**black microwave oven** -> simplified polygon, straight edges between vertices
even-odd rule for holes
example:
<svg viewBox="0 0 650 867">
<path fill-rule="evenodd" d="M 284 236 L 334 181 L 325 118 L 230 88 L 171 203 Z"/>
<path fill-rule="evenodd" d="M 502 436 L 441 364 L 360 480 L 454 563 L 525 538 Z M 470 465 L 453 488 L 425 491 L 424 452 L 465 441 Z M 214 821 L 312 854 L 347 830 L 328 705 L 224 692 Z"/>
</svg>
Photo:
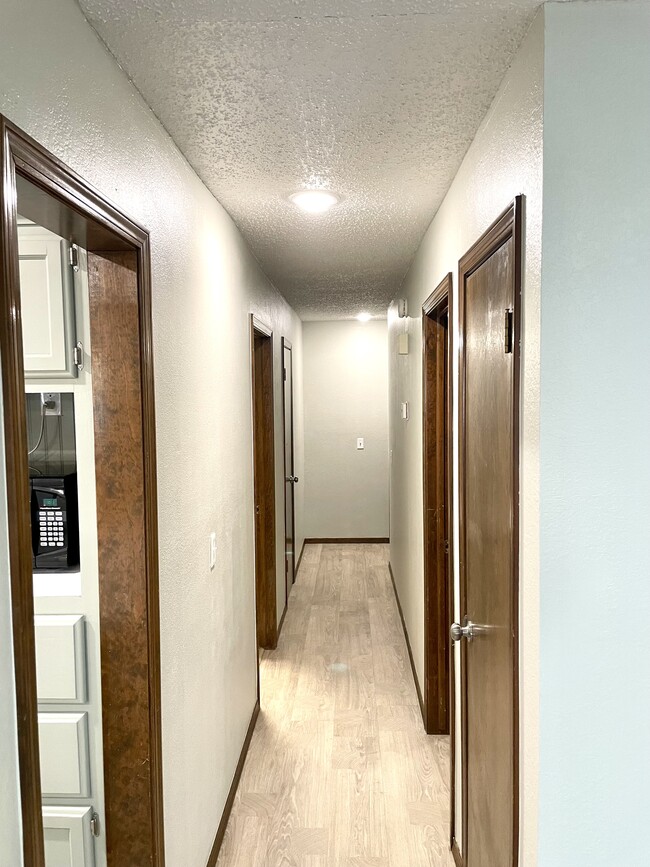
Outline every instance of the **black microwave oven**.
<svg viewBox="0 0 650 867">
<path fill-rule="evenodd" d="M 58 477 L 34 477 L 30 479 L 33 568 L 34 572 L 53 571 L 76 571 L 79 567 L 79 527 L 77 481 L 76 472 Z"/>
</svg>

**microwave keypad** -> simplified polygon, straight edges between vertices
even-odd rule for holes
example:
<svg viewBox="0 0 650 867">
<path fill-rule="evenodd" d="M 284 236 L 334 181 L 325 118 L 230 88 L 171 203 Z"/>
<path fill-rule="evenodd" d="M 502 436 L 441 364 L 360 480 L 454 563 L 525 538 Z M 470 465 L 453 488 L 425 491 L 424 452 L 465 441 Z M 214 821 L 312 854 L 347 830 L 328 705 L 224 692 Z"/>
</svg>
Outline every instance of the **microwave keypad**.
<svg viewBox="0 0 650 867">
<path fill-rule="evenodd" d="M 41 548 L 51 548 L 64 547 L 64 534 L 63 515 L 61 511 L 47 510 L 41 509 L 39 514 L 40 522 L 40 535 L 39 542 Z"/>
</svg>

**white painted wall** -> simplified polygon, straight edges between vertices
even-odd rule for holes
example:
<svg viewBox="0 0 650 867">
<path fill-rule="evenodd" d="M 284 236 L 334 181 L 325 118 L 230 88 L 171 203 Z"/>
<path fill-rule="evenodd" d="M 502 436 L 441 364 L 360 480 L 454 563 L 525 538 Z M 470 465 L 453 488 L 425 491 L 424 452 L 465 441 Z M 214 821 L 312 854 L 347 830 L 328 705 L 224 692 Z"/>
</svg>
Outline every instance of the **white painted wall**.
<svg viewBox="0 0 650 867">
<path fill-rule="evenodd" d="M 296 453 L 298 474 L 302 476 L 301 322 L 263 275 L 232 221 L 200 182 L 159 123 L 88 26 L 74 0 L 4 0 L 0 33 L 0 110 L 76 170 L 151 231 L 160 513 L 163 737 L 167 862 L 170 867 L 205 867 L 255 701 L 254 557 L 249 312 L 273 326 L 276 339 L 276 450 L 277 502 L 282 506 L 282 459 L 280 335 L 292 340 L 296 373 Z M 9 608 L 5 521 L 0 524 L 0 622 L 4 652 L 0 664 L 0 749 L 3 785 L 0 797 L 0 867 L 18 867 L 20 838 L 15 787 L 15 746 L 9 628 Z M 213 573 L 208 570 L 208 535 L 213 528 L 218 533 L 218 566 Z M 284 580 L 282 524 L 278 525 L 278 579 Z M 297 537 L 302 544 L 301 495 L 298 490 Z"/>
<path fill-rule="evenodd" d="M 539 357 L 542 201 L 543 16 L 540 12 L 533 23 L 436 216 L 426 234 L 399 294 L 408 298 L 409 319 L 399 320 L 393 305 L 389 314 L 391 493 L 391 562 L 413 650 L 419 680 L 423 680 L 424 650 L 422 404 L 421 305 L 449 270 L 453 273 L 456 290 L 458 260 L 519 193 L 526 194 L 525 258 L 523 288 L 523 329 L 521 489 L 521 671 L 521 713 L 523 737 L 521 770 L 523 821 L 521 864 L 532 867 L 536 856 L 538 721 L 538 634 L 539 512 L 538 493 Z M 397 337 L 403 330 L 410 334 L 410 353 L 406 357 L 397 355 Z M 454 520 L 454 570 L 458 580 L 458 518 L 456 497 Z M 454 436 L 457 440 L 457 359 L 454 359 Z M 400 402 L 410 403 L 410 419 L 404 422 L 400 417 Z M 454 306 L 453 331 L 458 332 L 457 310 Z M 457 447 L 454 459 L 457 478 Z"/>
<path fill-rule="evenodd" d="M 304 530 L 307 538 L 385 538 L 389 536 L 388 515 L 388 381 L 387 322 L 382 320 L 363 323 L 355 321 L 317 321 L 303 323 L 304 354 L 305 490 Z M 357 437 L 364 437 L 365 449 L 357 450 Z"/>
<path fill-rule="evenodd" d="M 647 781 L 650 777 L 650 683 L 648 678 L 650 602 L 650 400 L 650 290 L 650 8 L 645 2 L 549 4 L 546 11 L 543 281 L 542 285 L 541 470 L 540 812 L 539 867 L 603 867 L 650 864 Z"/>
</svg>

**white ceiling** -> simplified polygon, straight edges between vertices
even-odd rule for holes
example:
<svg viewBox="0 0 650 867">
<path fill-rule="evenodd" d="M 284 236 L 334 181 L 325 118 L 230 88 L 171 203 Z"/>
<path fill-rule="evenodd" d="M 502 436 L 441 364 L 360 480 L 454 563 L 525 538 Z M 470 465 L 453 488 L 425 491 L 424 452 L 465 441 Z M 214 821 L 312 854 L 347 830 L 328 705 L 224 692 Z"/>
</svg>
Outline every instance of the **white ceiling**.
<svg viewBox="0 0 650 867">
<path fill-rule="evenodd" d="M 79 0 L 86 15 L 197 172 L 235 220 L 267 274 L 304 319 L 345 318 L 364 310 L 382 316 L 398 289 L 421 238 L 438 207 L 535 11 L 537 0 L 237 0 Z M 326 217 L 305 216 L 287 199 L 291 193 L 310 184 L 335 190 L 343 199 Z"/>
</svg>

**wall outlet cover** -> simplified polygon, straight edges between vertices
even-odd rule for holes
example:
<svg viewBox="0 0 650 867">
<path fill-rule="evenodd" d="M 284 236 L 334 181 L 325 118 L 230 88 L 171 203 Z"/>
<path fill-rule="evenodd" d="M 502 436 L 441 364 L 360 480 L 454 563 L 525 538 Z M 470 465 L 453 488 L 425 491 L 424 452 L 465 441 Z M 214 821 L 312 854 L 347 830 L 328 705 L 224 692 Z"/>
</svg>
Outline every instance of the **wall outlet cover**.
<svg viewBox="0 0 650 867">
<path fill-rule="evenodd" d="M 48 392 L 46 393 L 41 393 L 41 403 L 43 408 L 42 411 L 44 416 L 61 416 L 61 393 L 54 393 Z"/>
</svg>

